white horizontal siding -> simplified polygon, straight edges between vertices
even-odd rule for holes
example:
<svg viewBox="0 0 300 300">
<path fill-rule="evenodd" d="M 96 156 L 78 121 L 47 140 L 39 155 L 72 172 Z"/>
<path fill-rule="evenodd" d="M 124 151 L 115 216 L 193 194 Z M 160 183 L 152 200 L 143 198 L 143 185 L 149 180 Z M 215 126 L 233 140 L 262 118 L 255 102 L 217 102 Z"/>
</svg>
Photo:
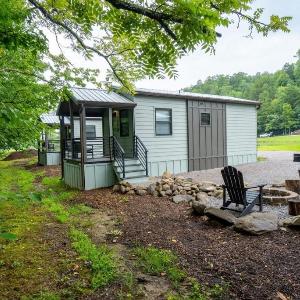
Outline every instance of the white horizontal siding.
<svg viewBox="0 0 300 300">
<path fill-rule="evenodd" d="M 148 155 L 148 159 L 150 166 L 150 171 L 152 176 L 161 175 L 166 169 L 174 173 L 183 172 L 187 171 L 187 160 L 188 156 L 187 141 L 187 121 L 186 102 L 173 99 L 145 96 L 136 96 L 134 100 L 137 104 L 134 114 L 135 114 L 135 134 L 139 136 L 149 151 Z M 155 108 L 163 108 L 172 109 L 172 135 L 168 136 L 155 136 Z"/>
<path fill-rule="evenodd" d="M 102 125 L 102 118 L 97 118 L 99 119 L 86 119 L 86 125 L 95 125 L 96 133 L 96 137 L 101 137 L 103 136 Z M 74 118 L 74 138 L 80 138 L 80 122 L 78 118 Z"/>
<path fill-rule="evenodd" d="M 226 125 L 227 147 L 228 165 L 235 165 L 252 162 L 256 162 L 257 144 L 257 112 L 256 107 L 252 105 L 234 104 L 226 104 Z"/>
</svg>

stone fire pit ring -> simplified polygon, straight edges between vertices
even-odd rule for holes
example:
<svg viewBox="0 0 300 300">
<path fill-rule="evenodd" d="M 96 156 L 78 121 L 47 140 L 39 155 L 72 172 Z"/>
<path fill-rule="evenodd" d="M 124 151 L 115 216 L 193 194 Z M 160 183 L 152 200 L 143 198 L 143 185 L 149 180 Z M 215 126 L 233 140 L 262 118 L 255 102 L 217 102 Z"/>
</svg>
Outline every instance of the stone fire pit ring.
<svg viewBox="0 0 300 300">
<path fill-rule="evenodd" d="M 263 191 L 263 202 L 272 205 L 288 205 L 288 201 L 290 200 L 294 200 L 299 199 L 299 195 L 297 193 L 290 191 L 282 189 L 272 187 L 270 188 L 264 188 Z"/>
</svg>

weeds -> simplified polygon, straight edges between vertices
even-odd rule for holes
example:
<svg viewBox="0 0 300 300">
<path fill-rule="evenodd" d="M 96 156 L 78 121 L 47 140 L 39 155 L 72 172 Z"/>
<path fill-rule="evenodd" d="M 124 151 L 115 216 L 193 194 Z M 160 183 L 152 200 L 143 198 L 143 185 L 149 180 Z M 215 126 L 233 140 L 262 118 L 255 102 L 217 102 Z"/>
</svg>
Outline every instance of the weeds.
<svg viewBox="0 0 300 300">
<path fill-rule="evenodd" d="M 81 231 L 73 228 L 70 232 L 70 235 L 74 249 L 77 251 L 82 259 L 90 263 L 90 266 L 92 270 L 92 288 L 99 288 L 104 287 L 115 281 L 118 277 L 118 264 L 114 255 L 112 251 L 107 246 L 103 245 L 99 247 L 95 246 L 87 235 Z"/>
<path fill-rule="evenodd" d="M 138 259 L 138 264 L 143 270 L 145 272 L 152 275 L 162 275 L 166 274 L 168 278 L 177 290 L 178 292 L 167 295 L 167 300 L 198 300 L 221 299 L 227 291 L 228 287 L 227 285 L 215 285 L 209 288 L 201 285 L 196 279 L 187 277 L 186 273 L 178 267 L 178 259 L 175 254 L 168 250 L 159 249 L 152 247 L 144 248 L 140 247 L 133 250 Z M 189 286 L 189 290 L 183 290 L 179 283 L 185 281 L 185 285 Z"/>
<path fill-rule="evenodd" d="M 171 251 L 167 250 L 158 249 L 153 247 L 144 248 L 140 247 L 135 249 L 134 252 L 138 259 L 138 264 L 143 270 L 145 272 L 152 275 L 159 275 L 166 274 L 172 283 L 176 286 L 186 278 L 185 272 L 181 270 L 178 266 L 178 259 Z"/>
</svg>

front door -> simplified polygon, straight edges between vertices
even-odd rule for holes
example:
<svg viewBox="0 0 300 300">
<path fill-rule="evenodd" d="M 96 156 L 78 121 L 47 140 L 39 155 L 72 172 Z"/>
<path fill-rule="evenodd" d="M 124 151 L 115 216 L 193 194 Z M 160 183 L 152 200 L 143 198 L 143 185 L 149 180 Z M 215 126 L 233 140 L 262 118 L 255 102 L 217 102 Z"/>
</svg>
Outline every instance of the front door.
<svg viewBox="0 0 300 300">
<path fill-rule="evenodd" d="M 123 148 L 127 157 L 132 157 L 133 155 L 133 110 L 131 109 L 114 109 L 112 113 L 112 120 L 113 134 L 117 139 Z"/>
</svg>

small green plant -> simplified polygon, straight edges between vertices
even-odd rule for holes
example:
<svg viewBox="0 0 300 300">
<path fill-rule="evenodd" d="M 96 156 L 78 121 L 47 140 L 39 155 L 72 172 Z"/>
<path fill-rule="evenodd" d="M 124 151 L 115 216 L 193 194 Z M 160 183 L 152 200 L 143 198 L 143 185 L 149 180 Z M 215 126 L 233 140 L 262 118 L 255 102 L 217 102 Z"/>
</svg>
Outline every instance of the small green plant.
<svg viewBox="0 0 300 300">
<path fill-rule="evenodd" d="M 138 263 L 143 270 L 143 271 L 152 275 L 157 275 L 166 274 L 171 281 L 174 285 L 178 285 L 179 282 L 183 281 L 186 277 L 185 272 L 181 270 L 178 266 L 178 260 L 176 256 L 171 251 L 159 249 L 152 247 L 143 248 L 145 247 L 140 247 L 135 249 L 134 253 L 138 258 Z"/>
<path fill-rule="evenodd" d="M 60 188 L 58 189 L 64 188 L 64 184 L 63 183 L 60 179 L 61 178 L 57 176 L 55 177 L 44 177 L 42 180 L 42 184 L 47 187 L 53 189 L 55 189 Z"/>
<path fill-rule="evenodd" d="M 1 233 L 0 234 L 0 240 L 1 238 L 9 241 L 11 241 L 18 239 L 16 238 L 18 237 L 14 234 L 9 232 L 3 232 Z"/>
<path fill-rule="evenodd" d="M 74 205 L 68 208 L 68 212 L 72 215 L 91 214 L 90 213 L 92 212 L 92 208 L 87 206 L 83 204 L 76 204 L 78 205 Z"/>
<path fill-rule="evenodd" d="M 51 196 L 49 197 L 44 199 L 42 202 L 48 210 L 54 214 L 56 219 L 60 222 L 62 223 L 66 223 L 69 219 L 70 214 L 69 213 L 62 204 L 58 203 L 55 198 L 56 197 Z"/>
<path fill-rule="evenodd" d="M 81 258 L 89 262 L 92 270 L 92 288 L 102 288 L 106 286 L 115 281 L 118 277 L 118 263 L 115 256 L 111 250 L 107 246 L 103 245 L 99 247 L 93 244 L 89 237 L 86 234 L 79 230 L 72 228 L 70 232 L 70 236 L 72 241 L 72 245 L 76 251 L 77 251 Z"/>
</svg>

